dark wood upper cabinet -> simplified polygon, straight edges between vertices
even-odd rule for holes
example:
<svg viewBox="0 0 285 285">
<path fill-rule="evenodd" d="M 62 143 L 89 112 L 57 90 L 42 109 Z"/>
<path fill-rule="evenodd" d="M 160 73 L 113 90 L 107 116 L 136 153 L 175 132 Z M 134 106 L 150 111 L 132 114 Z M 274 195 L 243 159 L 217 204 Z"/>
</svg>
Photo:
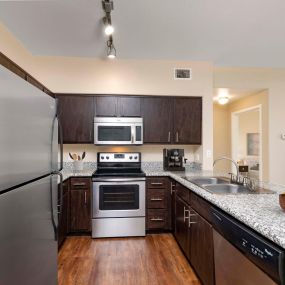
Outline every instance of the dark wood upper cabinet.
<svg viewBox="0 0 285 285">
<path fill-rule="evenodd" d="M 128 96 L 97 96 L 94 101 L 95 103 L 95 114 L 96 116 L 105 117 L 140 117 L 141 115 L 141 99 L 140 97 Z"/>
<path fill-rule="evenodd" d="M 212 225 L 210 224 L 196 212 L 190 208 L 191 212 L 191 223 L 192 221 L 190 232 L 190 261 L 192 265 L 197 273 L 203 284 L 208 285 L 214 285 L 214 255 L 213 240 Z"/>
<path fill-rule="evenodd" d="M 95 116 L 108 117 L 115 117 L 117 116 L 117 112 L 118 98 L 114 96 L 97 96 L 99 97 L 95 97 L 94 101 L 95 105 Z"/>
<path fill-rule="evenodd" d="M 141 109 L 141 99 L 140 97 L 136 97 L 126 96 L 124 97 L 119 97 L 118 100 L 118 110 L 117 112 L 118 116 L 123 117 L 140 117 L 142 116 Z"/>
<path fill-rule="evenodd" d="M 93 133 L 94 125 L 93 127 L 94 115 L 94 105 L 92 96 L 58 96 L 58 112 L 63 132 L 63 143 L 93 143 Z"/>
<path fill-rule="evenodd" d="M 201 144 L 202 140 L 202 98 L 194 98 L 188 97 L 190 98 L 180 98 L 174 99 L 174 142 L 172 143 L 179 144 Z"/>
<path fill-rule="evenodd" d="M 165 97 L 144 97 L 142 100 L 142 109 L 144 124 L 144 143 L 171 143 L 173 133 L 172 133 L 173 111 L 172 113 L 173 108 L 172 103 L 172 99 Z"/>
</svg>

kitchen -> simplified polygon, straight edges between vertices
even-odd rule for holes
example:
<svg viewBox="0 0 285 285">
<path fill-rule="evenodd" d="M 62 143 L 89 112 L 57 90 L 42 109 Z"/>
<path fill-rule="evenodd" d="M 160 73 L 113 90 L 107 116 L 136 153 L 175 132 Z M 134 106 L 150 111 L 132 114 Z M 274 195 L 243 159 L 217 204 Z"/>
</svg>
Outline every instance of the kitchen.
<svg viewBox="0 0 285 285">
<path fill-rule="evenodd" d="M 163 11 L 176 18 L 177 26 L 163 18 L 155 25 L 157 18 L 143 13 L 151 9 L 161 12 L 161 3 L 115 2 L 111 12 L 106 12 L 100 1 L 86 1 L 85 6 L 76 1 L 15 1 L 8 3 L 0 3 L 1 83 L 1 105 L 2 123 L 11 122 L 0 127 L 6 138 L 1 140 L 2 173 L 1 198 L 1 253 L 0 284 L 147 284 L 284 284 L 285 216 L 279 204 L 279 194 L 284 193 L 284 135 L 282 106 L 285 73 L 280 58 L 276 55 L 263 61 L 251 57 L 252 50 L 219 61 L 215 44 L 198 57 L 195 50 L 182 49 L 178 30 L 183 22 L 194 38 L 192 21 L 197 20 L 197 13 L 212 20 L 214 16 L 200 10 L 197 4 L 180 1 L 188 17 L 180 18 L 171 1 L 165 2 Z M 250 178 L 243 181 L 241 164 L 236 171 L 236 160 L 222 168 L 224 160 L 212 163 L 221 156 L 233 157 L 229 151 L 216 150 L 230 135 L 220 134 L 217 142 L 215 134 L 225 121 L 215 123 L 214 88 L 229 88 L 255 90 L 268 90 L 268 116 L 262 115 L 268 126 L 267 133 L 268 144 L 261 143 L 268 155 L 266 181 L 258 182 Z M 52 209 L 46 205 L 48 197 L 37 197 L 34 202 L 45 203 L 37 206 L 28 202 L 33 194 L 17 193 L 17 186 L 46 175 L 52 179 L 45 185 L 54 185 L 52 192 L 57 191 L 57 180 L 62 180 Z M 110 13 L 115 30 L 112 38 L 117 54 L 117 59 L 106 59 L 106 39 L 103 18 Z M 125 21 L 128 5 L 140 13 L 129 15 L 129 22 L 154 24 L 152 33 L 146 24 L 140 38 L 126 46 L 126 30 L 133 39 L 137 32 Z M 167 43 L 166 28 L 173 34 L 172 50 L 160 44 Z M 46 233 L 50 240 L 45 245 L 31 234 Z M 49 225 L 30 218 L 41 213 Z M 236 3 L 227 13 L 238 13 L 242 8 Z M 96 25 L 96 40 L 90 43 L 91 33 Z M 233 22 L 225 15 L 220 15 L 221 19 L 216 25 L 224 21 Z M 20 216 L 26 219 L 19 228 L 16 218 Z M 61 165 L 47 165 L 51 158 L 54 163 L 59 160 Z M 64 16 L 71 27 L 61 24 Z M 77 14 L 81 16 L 73 22 L 70 16 Z M 234 104 L 234 95 L 229 94 L 230 104 Z M 187 8 L 194 4 L 190 18 Z M 163 32 L 159 37 L 154 36 L 160 28 Z M 42 154 L 51 147 L 53 154 Z M 16 263 L 13 248 L 19 253 Z M 89 36 L 81 39 L 83 29 Z M 247 14 L 253 13 L 252 7 L 247 7 Z M 124 202 L 117 203 L 119 194 Z M 42 262 L 51 266 L 37 266 Z M 217 32 L 217 38 L 226 36 Z M 274 191 L 266 194 L 262 189 Z M 228 176 L 220 180 L 216 176 Z M 214 10 L 216 5 L 208 3 Z M 14 208 L 15 199 L 19 206 Z M 234 172 L 231 178 L 227 172 Z M 57 111 L 54 103 L 57 98 Z M 233 191 L 225 194 L 220 191 Z"/>
</svg>

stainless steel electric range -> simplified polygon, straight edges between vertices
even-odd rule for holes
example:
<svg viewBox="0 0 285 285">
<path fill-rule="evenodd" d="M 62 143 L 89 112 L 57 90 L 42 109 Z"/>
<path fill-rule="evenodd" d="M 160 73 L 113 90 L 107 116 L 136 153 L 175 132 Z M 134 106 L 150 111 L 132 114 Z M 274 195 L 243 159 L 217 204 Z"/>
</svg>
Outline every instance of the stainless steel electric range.
<svg viewBox="0 0 285 285">
<path fill-rule="evenodd" d="M 93 182 L 92 213 L 92 238 L 112 237 L 145 236 L 145 174 L 141 169 L 141 153 L 97 153 L 97 169 L 93 174 L 92 178 Z"/>
</svg>

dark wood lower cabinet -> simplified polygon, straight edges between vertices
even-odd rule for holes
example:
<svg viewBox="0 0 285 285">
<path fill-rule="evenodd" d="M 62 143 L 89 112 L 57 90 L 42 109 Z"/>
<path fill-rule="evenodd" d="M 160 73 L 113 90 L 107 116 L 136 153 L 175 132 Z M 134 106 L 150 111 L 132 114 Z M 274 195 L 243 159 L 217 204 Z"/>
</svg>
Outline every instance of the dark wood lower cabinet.
<svg viewBox="0 0 285 285">
<path fill-rule="evenodd" d="M 210 285 L 214 284 L 214 260 L 213 237 L 212 226 L 203 218 L 196 212 L 192 209 L 190 209 L 192 215 L 191 218 L 191 222 L 193 222 L 190 227 L 190 242 L 189 240 L 190 248 L 190 261 L 193 267 L 197 273 L 202 282 L 206 285 Z"/>
<path fill-rule="evenodd" d="M 71 190 L 70 193 L 70 231 L 73 232 L 86 232 L 90 231 L 91 222 L 90 207 L 90 189 L 81 189 L 77 190 Z"/>
<path fill-rule="evenodd" d="M 69 201 L 68 196 L 69 198 L 69 180 L 67 180 L 63 182 L 63 190 L 61 210 L 58 215 L 58 247 L 60 247 L 63 243 L 68 233 L 68 215 L 69 209 L 68 205 Z M 59 189 L 58 200 L 58 204 L 60 204 L 60 187 Z"/>
<path fill-rule="evenodd" d="M 214 260 L 213 237 L 212 226 L 196 211 L 192 208 L 190 203 L 182 199 L 185 198 L 185 191 L 177 191 L 175 196 L 175 237 L 178 243 L 204 285 L 214 285 Z M 190 198 L 192 194 L 188 189 Z M 182 193 L 182 197 L 178 195 Z M 179 186 L 181 190 L 182 185 Z M 186 192 L 187 188 L 184 189 Z"/>
<path fill-rule="evenodd" d="M 180 197 L 176 196 L 175 207 L 176 211 L 175 226 L 175 237 L 177 241 L 184 253 L 187 256 L 188 260 L 190 256 L 189 237 L 189 227 L 187 219 L 186 221 L 186 216 L 189 211 L 189 207 L 187 203 L 183 201 Z"/>
<path fill-rule="evenodd" d="M 171 215 L 171 200 L 170 183 L 170 179 L 167 177 L 148 177 L 146 181 L 146 230 L 161 230 L 165 231 L 172 230 Z"/>
</svg>

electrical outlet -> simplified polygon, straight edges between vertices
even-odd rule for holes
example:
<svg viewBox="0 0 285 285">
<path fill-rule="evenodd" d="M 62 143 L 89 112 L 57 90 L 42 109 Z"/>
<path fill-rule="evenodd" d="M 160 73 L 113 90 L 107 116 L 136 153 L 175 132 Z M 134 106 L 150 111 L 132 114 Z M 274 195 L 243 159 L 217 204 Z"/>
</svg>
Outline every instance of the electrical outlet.
<svg viewBox="0 0 285 285">
<path fill-rule="evenodd" d="M 207 158 L 211 158 L 212 156 L 212 151 L 211 150 L 207 150 L 206 154 Z"/>
<path fill-rule="evenodd" d="M 285 140 L 285 133 L 281 134 L 281 139 L 284 140 Z"/>
</svg>

